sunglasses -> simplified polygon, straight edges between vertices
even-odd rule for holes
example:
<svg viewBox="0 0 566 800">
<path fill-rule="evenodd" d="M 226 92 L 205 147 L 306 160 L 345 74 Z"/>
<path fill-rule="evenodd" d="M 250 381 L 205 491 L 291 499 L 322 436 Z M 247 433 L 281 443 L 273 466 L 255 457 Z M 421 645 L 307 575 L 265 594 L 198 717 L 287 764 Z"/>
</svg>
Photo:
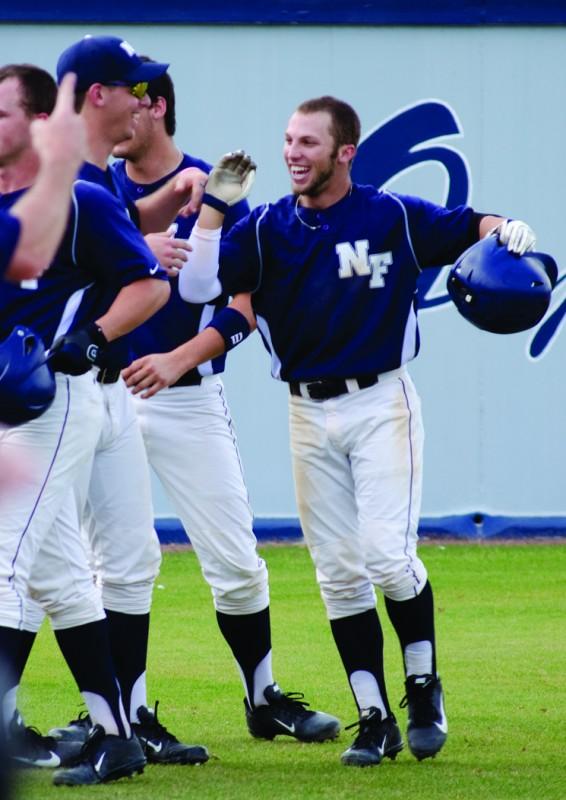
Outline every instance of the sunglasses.
<svg viewBox="0 0 566 800">
<path fill-rule="evenodd" d="M 135 84 L 129 84 L 124 82 L 117 81 L 108 83 L 105 85 L 112 86 L 122 86 L 127 87 L 132 95 L 138 99 L 142 99 L 147 94 L 148 86 L 148 82 L 146 81 L 139 82 Z"/>
</svg>

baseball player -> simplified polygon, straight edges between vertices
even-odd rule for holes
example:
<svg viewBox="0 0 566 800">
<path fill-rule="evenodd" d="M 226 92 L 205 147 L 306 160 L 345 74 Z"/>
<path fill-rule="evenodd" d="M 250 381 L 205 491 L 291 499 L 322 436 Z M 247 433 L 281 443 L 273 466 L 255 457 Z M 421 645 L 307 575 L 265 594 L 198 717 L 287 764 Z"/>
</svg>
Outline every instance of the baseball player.
<svg viewBox="0 0 566 800">
<path fill-rule="evenodd" d="M 0 655 L 6 663 L 8 686 L 2 697 L 2 721 L 9 729 L 12 757 L 20 763 L 55 767 L 61 761 L 52 742 L 24 726 L 16 710 L 16 690 L 35 636 L 28 617 L 28 597 L 33 573 L 40 571 L 41 551 L 57 553 L 56 579 L 66 602 L 45 603 L 56 637 L 95 723 L 89 743 L 90 760 L 72 770 L 54 775 L 54 783 L 98 783 L 142 770 L 146 759 L 125 715 L 111 657 L 107 623 L 83 545 L 71 490 L 91 456 L 102 429 L 104 399 L 99 379 L 104 370 L 92 366 L 101 364 L 110 343 L 131 330 L 164 303 L 170 291 L 166 277 L 135 227 L 113 197 L 99 187 L 79 180 L 73 188 L 70 218 L 61 245 L 49 269 L 37 280 L 4 285 L 0 298 L 0 338 L 5 338 L 16 325 L 33 328 L 49 351 L 50 366 L 56 374 L 57 390 L 53 403 L 41 417 L 19 426 L 7 427 L 0 432 L 0 450 L 6 454 L 17 448 L 34 466 L 25 485 L 4 500 L 0 522 Z M 57 92 L 53 79 L 43 69 L 13 66 L 0 71 L 0 108 L 5 133 L 22 135 Z M 3 165 L 1 208 L 9 209 L 33 181 L 40 163 L 30 143 Z M 55 542 L 58 521 L 66 536 Z"/>
<path fill-rule="evenodd" d="M 85 142 L 82 121 L 73 109 L 73 94 L 74 78 L 70 75 L 61 88 L 53 114 L 46 121 L 40 114 L 30 127 L 29 134 L 39 161 L 39 170 L 33 187 L 18 200 L 8 213 L 0 213 L 0 275 L 12 281 L 37 278 L 49 265 L 61 240 L 68 217 L 72 185 L 85 153 Z M 16 152 L 28 143 L 18 135 L 7 144 L 0 168 L 11 160 Z"/>
<path fill-rule="evenodd" d="M 148 456 L 191 540 L 213 595 L 218 625 L 235 658 L 244 685 L 246 718 L 251 734 L 271 739 L 278 734 L 289 735 L 302 741 L 318 741 L 335 737 L 339 730 L 338 720 L 324 713 L 308 710 L 300 695 L 280 692 L 272 673 L 268 577 L 265 562 L 257 554 L 250 507 L 235 436 L 221 376 L 226 361 L 223 356 L 179 375 L 169 390 L 148 402 L 138 399 L 136 406 Z M 112 166 L 115 179 L 132 200 L 153 193 L 181 169 L 194 165 L 209 173 L 210 165 L 181 152 L 172 138 L 175 131 L 175 98 L 172 80 L 167 73 L 149 83 L 150 106 L 141 110 L 135 136 L 114 148 L 114 155 L 125 158 Z M 186 304 L 177 293 L 178 278 L 171 279 L 171 298 L 151 323 L 140 327 L 130 338 L 134 355 L 168 354 L 214 320 L 215 313 L 227 304 L 227 296 L 221 295 L 211 304 Z M 224 219 L 224 231 L 249 212 L 246 201 L 235 202 Z M 186 254 L 173 246 L 171 253 L 165 253 L 160 263 L 179 272 Z M 195 222 L 196 216 L 177 219 L 177 239 L 185 243 Z M 125 374 L 137 368 L 135 363 Z"/>
<path fill-rule="evenodd" d="M 152 591 L 161 561 L 159 542 L 154 528 L 149 471 L 144 446 L 131 397 L 120 377 L 120 369 L 129 362 L 129 341 L 122 340 L 120 349 L 107 354 L 104 374 L 99 377 L 104 400 L 103 427 L 89 469 L 83 472 L 76 491 L 81 515 L 85 509 L 85 522 L 102 588 L 102 599 L 109 627 L 112 654 L 128 718 L 150 761 L 157 763 L 196 764 L 208 760 L 206 747 L 180 743 L 159 721 L 156 713 L 147 707 L 146 666 Z M 134 203 L 120 192 L 106 164 L 112 148 L 117 142 L 132 136 L 144 108 L 149 105 L 146 81 L 165 72 L 168 65 L 143 62 L 128 43 L 116 37 L 84 37 L 65 50 L 59 58 L 57 69 L 59 81 L 69 70 L 77 75 L 77 99 L 86 128 L 88 157 L 80 172 L 80 178 L 110 190 L 130 215 L 145 229 L 172 221 L 170 209 L 179 210 L 189 191 L 195 199 L 207 174 L 194 168 L 184 170 L 150 198 Z M 63 602 L 60 588 L 47 565 L 58 556 L 44 552 L 40 564 L 43 568 L 32 575 L 34 593 L 50 601 Z M 91 719 L 83 719 L 51 732 L 62 745 L 85 738 Z"/>
<path fill-rule="evenodd" d="M 246 337 L 255 320 L 272 359 L 272 376 L 289 384 L 290 433 L 297 501 L 302 528 L 317 570 L 317 576 L 333 634 L 359 713 L 354 742 L 342 755 L 344 765 L 366 766 L 379 764 L 384 757 L 394 758 L 404 744 L 388 700 L 383 671 L 383 638 L 376 609 L 375 584 L 384 592 L 386 608 L 400 641 L 404 661 L 409 750 L 419 759 L 435 756 L 446 740 L 447 728 L 441 683 L 437 673 L 432 590 L 423 564 L 417 553 L 417 529 L 421 497 L 423 433 L 419 398 L 405 366 L 418 352 L 416 280 L 420 269 L 452 262 L 463 250 L 494 229 L 510 250 L 521 253 L 534 246 L 534 234 L 525 223 L 479 214 L 467 206 L 449 210 L 419 199 L 352 183 L 349 172 L 361 131 L 358 116 L 349 105 L 330 96 L 303 102 L 291 117 L 285 134 L 284 157 L 291 178 L 292 195 L 256 209 L 220 242 L 220 225 L 236 191 L 234 171 L 228 180 L 225 159 L 210 175 L 199 220 L 191 236 L 193 252 L 179 279 L 180 294 L 191 302 L 211 300 L 220 290 L 234 294 L 247 291 L 252 307 L 241 297 L 237 307 L 177 353 L 178 368 L 186 369 Z M 143 367 L 129 381 L 149 397 L 160 388 L 160 378 Z"/>
</svg>

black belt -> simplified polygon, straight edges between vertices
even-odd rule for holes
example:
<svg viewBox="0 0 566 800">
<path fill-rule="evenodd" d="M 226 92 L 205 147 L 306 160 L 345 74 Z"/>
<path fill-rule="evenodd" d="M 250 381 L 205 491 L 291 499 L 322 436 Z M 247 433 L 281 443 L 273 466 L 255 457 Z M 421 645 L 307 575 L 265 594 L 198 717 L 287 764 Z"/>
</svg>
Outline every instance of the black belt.
<svg viewBox="0 0 566 800">
<path fill-rule="evenodd" d="M 170 388 L 186 386 L 196 386 L 202 384 L 202 377 L 199 373 L 188 372 L 176 381 Z"/>
<path fill-rule="evenodd" d="M 320 401 L 330 399 L 360 389 L 368 388 L 378 383 L 379 375 L 374 374 L 348 379 L 326 379 L 303 382 L 289 382 L 290 393 L 295 396 L 306 396 L 311 399 Z"/>
<path fill-rule="evenodd" d="M 121 375 L 121 368 L 113 368 L 108 367 L 104 368 L 100 368 L 97 375 L 96 379 L 98 383 L 105 384 L 111 384 L 116 383 L 119 379 Z"/>
</svg>

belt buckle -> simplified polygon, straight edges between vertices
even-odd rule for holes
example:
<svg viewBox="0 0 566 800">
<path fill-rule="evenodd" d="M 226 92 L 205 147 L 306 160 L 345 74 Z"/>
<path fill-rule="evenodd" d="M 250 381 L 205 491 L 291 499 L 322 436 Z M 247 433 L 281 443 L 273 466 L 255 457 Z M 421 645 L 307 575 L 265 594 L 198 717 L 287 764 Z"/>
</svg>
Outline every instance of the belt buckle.
<svg viewBox="0 0 566 800">
<path fill-rule="evenodd" d="M 321 400 L 325 399 L 326 395 L 324 389 L 325 382 L 321 380 L 306 383 L 306 390 L 308 395 L 310 399 L 317 400 Z"/>
</svg>

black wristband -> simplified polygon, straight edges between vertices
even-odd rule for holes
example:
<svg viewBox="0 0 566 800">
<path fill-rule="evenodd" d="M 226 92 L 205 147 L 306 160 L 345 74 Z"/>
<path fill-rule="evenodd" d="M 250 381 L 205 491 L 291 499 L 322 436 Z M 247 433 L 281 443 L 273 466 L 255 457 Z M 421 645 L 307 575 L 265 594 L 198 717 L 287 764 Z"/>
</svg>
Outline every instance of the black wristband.
<svg viewBox="0 0 566 800">
<path fill-rule="evenodd" d="M 100 347 L 104 347 L 108 345 L 108 341 L 104 333 L 99 325 L 95 321 L 86 326 L 85 329 L 90 336 L 92 341 Z"/>
<path fill-rule="evenodd" d="M 202 203 L 210 206 L 218 211 L 223 214 L 226 214 L 229 208 L 228 203 L 210 194 L 205 192 L 202 199 Z"/>
<path fill-rule="evenodd" d="M 230 307 L 226 307 L 217 313 L 206 327 L 214 328 L 223 338 L 225 345 L 225 350 L 228 351 L 242 342 L 250 333 L 250 326 L 246 317 L 240 312 Z"/>
</svg>

